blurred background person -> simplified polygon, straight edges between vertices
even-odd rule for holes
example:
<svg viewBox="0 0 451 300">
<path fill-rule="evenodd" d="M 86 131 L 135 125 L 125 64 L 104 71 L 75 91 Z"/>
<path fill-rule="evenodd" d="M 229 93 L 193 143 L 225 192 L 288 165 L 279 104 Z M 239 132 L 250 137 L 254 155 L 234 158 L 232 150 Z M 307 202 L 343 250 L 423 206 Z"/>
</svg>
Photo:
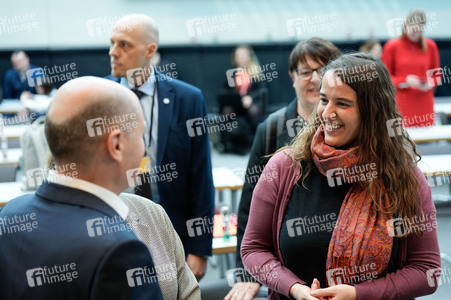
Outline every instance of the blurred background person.
<svg viewBox="0 0 451 300">
<path fill-rule="evenodd" d="M 377 40 L 370 40 L 362 44 L 362 45 L 359 49 L 360 52 L 363 52 L 371 54 L 376 57 L 379 58 L 381 58 L 382 54 L 382 47 L 379 41 Z"/>
<path fill-rule="evenodd" d="M 289 57 L 289 74 L 292 80 L 296 96 L 287 106 L 269 115 L 267 119 L 258 126 L 251 151 L 247 169 L 238 212 L 237 249 L 239 249 L 247 224 L 253 191 L 258 181 L 250 179 L 260 176 L 269 158 L 267 156 L 274 153 L 278 149 L 288 145 L 297 134 L 307 123 L 319 100 L 320 73 L 327 63 L 341 55 L 339 50 L 333 43 L 318 37 L 313 37 L 296 44 Z M 245 299 L 249 296 L 254 297 L 259 291 L 260 283 L 255 282 L 236 283 L 225 299 Z M 236 268 L 244 268 L 239 251 L 237 252 Z"/>
<path fill-rule="evenodd" d="M 37 66 L 31 64 L 28 55 L 23 51 L 14 51 L 11 56 L 11 61 L 13 68 L 7 70 L 4 80 L 3 91 L 3 99 L 19 99 L 21 95 L 25 90 L 31 93 L 36 94 L 36 89 L 28 84 L 26 73 L 28 70 L 37 68 Z"/>
<path fill-rule="evenodd" d="M 27 91 L 23 92 L 20 97 L 21 102 L 23 103 L 28 112 L 34 112 L 36 117 L 45 115 L 52 100 L 57 91 L 53 83 L 52 83 L 47 80 L 45 80 L 42 84 L 38 84 L 35 86 L 36 90 L 36 94 L 32 94 L 31 92 Z"/>
<path fill-rule="evenodd" d="M 269 299 L 343 299 L 409 299 L 433 293 L 438 287 L 429 284 L 427 275 L 441 266 L 435 219 L 436 212 L 431 195 L 431 188 L 417 165 L 419 158 L 415 144 L 406 134 L 392 137 L 386 127 L 386 121 L 400 117 L 395 100 L 395 89 L 386 68 L 381 61 L 368 54 L 358 53 L 342 56 L 327 65 L 320 90 L 320 101 L 313 121 L 294 140 L 291 145 L 274 155 L 269 161 L 261 176 L 265 179 L 273 173 L 279 175 L 271 180 L 260 180 L 254 190 L 248 223 L 241 247 L 243 262 L 253 276 L 269 288 Z M 397 231 L 396 219 L 401 219 L 406 228 Z M 375 70 L 363 68 L 369 64 L 374 65 Z M 340 70 L 356 70 L 351 75 Z M 355 80 L 355 74 L 364 80 Z"/>
<path fill-rule="evenodd" d="M 234 152 L 240 154 L 247 152 L 256 128 L 262 117 L 262 94 L 265 87 L 264 81 L 260 81 L 260 76 L 262 72 L 260 64 L 254 51 L 249 45 L 240 45 L 233 50 L 231 57 L 231 63 L 234 69 L 229 69 L 226 74 L 228 77 L 220 91 L 218 96 L 220 111 L 221 114 L 228 115 L 235 113 L 237 117 L 238 129 L 231 132 L 223 132 L 221 139 L 223 150 L 225 152 Z"/>
<path fill-rule="evenodd" d="M 404 24 L 401 37 L 389 40 L 383 47 L 382 60 L 388 68 L 393 82 L 397 90 L 396 95 L 396 100 L 401 114 L 403 118 L 403 123 L 405 127 L 419 126 L 431 126 L 434 122 L 434 96 L 433 91 L 434 87 L 428 83 L 426 71 L 440 67 L 440 60 L 438 50 L 434 41 L 423 36 L 423 32 L 426 25 L 426 16 L 424 12 L 420 10 L 414 10 L 408 14 Z"/>
</svg>

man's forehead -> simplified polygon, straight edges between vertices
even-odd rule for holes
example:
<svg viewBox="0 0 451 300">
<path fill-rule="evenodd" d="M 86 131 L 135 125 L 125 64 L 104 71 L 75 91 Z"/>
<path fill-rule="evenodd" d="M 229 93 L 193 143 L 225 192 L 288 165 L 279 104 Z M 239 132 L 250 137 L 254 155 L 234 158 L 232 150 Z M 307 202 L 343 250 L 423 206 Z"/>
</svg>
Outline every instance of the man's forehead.
<svg viewBox="0 0 451 300">
<path fill-rule="evenodd" d="M 20 52 L 12 56 L 12 59 L 15 60 L 19 60 L 26 59 L 26 55 L 22 52 Z"/>
<path fill-rule="evenodd" d="M 116 25 L 113 29 L 111 37 L 112 41 L 114 39 L 115 41 L 118 40 L 128 41 L 129 42 L 137 40 L 141 40 L 142 38 L 141 28 L 137 26 L 138 27 L 132 27 L 127 29 L 126 27 Z"/>
</svg>

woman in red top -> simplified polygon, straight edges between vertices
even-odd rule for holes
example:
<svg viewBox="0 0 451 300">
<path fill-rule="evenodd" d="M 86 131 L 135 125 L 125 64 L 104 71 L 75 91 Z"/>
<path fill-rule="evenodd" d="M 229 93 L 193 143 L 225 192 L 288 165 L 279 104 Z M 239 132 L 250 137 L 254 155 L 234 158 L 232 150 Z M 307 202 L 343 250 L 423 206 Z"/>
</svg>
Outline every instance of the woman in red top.
<svg viewBox="0 0 451 300">
<path fill-rule="evenodd" d="M 400 38 L 390 40 L 384 45 L 381 59 L 385 64 L 389 71 L 392 80 L 396 88 L 396 101 L 403 119 L 403 123 L 405 127 L 419 126 L 431 126 L 434 122 L 434 103 L 433 86 L 428 83 L 426 71 L 440 67 L 438 50 L 435 42 L 423 36 L 423 31 L 426 25 L 426 17 L 423 11 L 416 10 L 409 13 L 404 23 L 403 32 Z"/>
</svg>

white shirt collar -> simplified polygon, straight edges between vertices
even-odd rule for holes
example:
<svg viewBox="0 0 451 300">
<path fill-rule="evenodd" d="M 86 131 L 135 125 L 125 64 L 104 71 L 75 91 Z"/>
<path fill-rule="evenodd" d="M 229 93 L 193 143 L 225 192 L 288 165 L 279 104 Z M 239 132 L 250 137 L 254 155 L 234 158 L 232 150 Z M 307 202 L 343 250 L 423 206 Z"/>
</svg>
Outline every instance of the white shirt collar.
<svg viewBox="0 0 451 300">
<path fill-rule="evenodd" d="M 50 170 L 47 179 L 50 182 L 77 189 L 93 194 L 99 198 L 112 208 L 125 220 L 129 212 L 129 208 L 118 195 L 105 188 L 85 180 L 80 179 L 66 176 L 58 173 L 54 170 Z"/>
<path fill-rule="evenodd" d="M 155 87 L 156 78 L 155 77 L 155 70 L 153 66 L 151 66 L 151 73 L 147 80 L 139 87 L 137 89 L 142 92 L 149 96 L 153 95 Z M 131 86 L 129 82 L 125 77 L 121 77 L 120 80 L 120 84 L 130 89 L 136 88 L 133 86 Z"/>
</svg>

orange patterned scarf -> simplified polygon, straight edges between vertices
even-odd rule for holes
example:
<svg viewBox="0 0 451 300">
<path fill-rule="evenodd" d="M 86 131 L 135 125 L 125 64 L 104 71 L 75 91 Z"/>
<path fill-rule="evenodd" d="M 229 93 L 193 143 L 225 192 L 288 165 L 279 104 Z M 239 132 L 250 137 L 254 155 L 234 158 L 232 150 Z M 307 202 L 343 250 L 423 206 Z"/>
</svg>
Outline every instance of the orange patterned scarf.
<svg viewBox="0 0 451 300">
<path fill-rule="evenodd" d="M 329 286 L 340 284 L 356 284 L 362 281 L 372 280 L 384 272 L 388 265 L 391 254 L 393 241 L 389 235 L 386 221 L 392 217 L 373 211 L 371 198 L 365 196 L 364 189 L 357 183 L 353 183 L 350 188 L 344 200 L 330 241 L 327 260 L 327 277 Z M 321 125 L 314 136 L 311 147 L 314 162 L 319 171 L 330 180 L 337 180 L 337 185 L 341 185 L 341 181 L 351 182 L 345 177 L 349 176 L 347 170 L 359 170 L 357 165 L 359 146 L 346 149 L 337 149 L 324 143 L 324 132 Z M 385 203 L 388 204 L 388 198 Z"/>
</svg>

